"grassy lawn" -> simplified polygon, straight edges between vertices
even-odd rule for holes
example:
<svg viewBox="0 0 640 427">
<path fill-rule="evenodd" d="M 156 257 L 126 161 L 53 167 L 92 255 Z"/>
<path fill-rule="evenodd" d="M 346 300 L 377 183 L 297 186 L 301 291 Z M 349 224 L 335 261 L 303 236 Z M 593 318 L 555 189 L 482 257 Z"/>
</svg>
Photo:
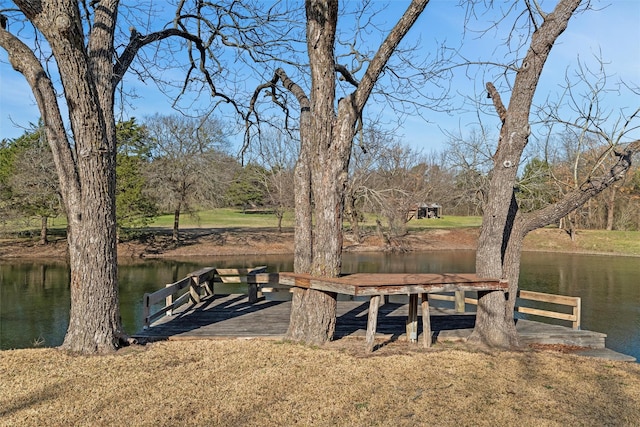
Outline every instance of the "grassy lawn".
<svg viewBox="0 0 640 427">
<path fill-rule="evenodd" d="M 204 228 L 229 227 L 241 227 L 254 228 L 277 227 L 277 219 L 270 211 L 249 211 L 245 213 L 239 209 L 225 208 L 201 211 L 193 215 L 183 214 L 180 218 L 180 227 L 200 227 Z M 439 219 L 411 219 L 406 226 L 411 230 L 443 228 L 480 227 L 482 218 L 478 216 L 467 217 L 459 216 L 445 216 Z M 169 228 L 173 227 L 173 215 L 168 214 L 157 217 L 150 227 L 164 227 Z M 283 221 L 283 227 L 294 227 L 293 212 L 287 212 Z M 375 227 L 376 217 L 372 215 L 367 215 L 363 227 Z M 385 221 L 381 220 L 384 226 Z"/>
<path fill-rule="evenodd" d="M 575 242 L 571 240 L 566 232 L 557 228 L 547 227 L 547 228 L 534 231 L 525 238 L 525 248 L 531 249 L 555 251 L 572 252 L 613 253 L 632 255 L 640 255 L 640 231 L 627 231 L 585 230 L 578 230 L 576 233 Z"/>
<path fill-rule="evenodd" d="M 240 209 L 228 208 L 222 208 L 197 212 L 196 215 L 182 214 L 180 218 L 180 228 L 191 228 L 195 227 L 210 228 L 244 227 L 251 228 L 277 227 L 277 219 L 274 214 L 268 211 L 250 211 L 244 212 Z M 174 219 L 172 214 L 158 216 L 150 225 L 150 227 L 161 227 L 172 228 Z M 289 212 L 285 214 L 282 225 L 284 227 L 293 227 L 293 214 Z"/>
<path fill-rule="evenodd" d="M 362 342 L 355 340 L 352 349 L 335 347 L 310 347 L 278 341 L 232 340 L 166 341 L 105 356 L 75 357 L 55 349 L 8 350 L 1 353 L 0 361 L 0 425 L 33 426 L 57 425 L 206 426 L 421 426 L 575 426 L 579 425 L 640 426 L 640 367 L 637 363 L 613 362 L 548 352 L 502 352 L 478 351 L 444 347 L 427 351 L 411 350 L 399 342 L 367 356 L 359 352 Z"/>
<path fill-rule="evenodd" d="M 450 228 L 480 227 L 482 223 L 482 217 L 478 216 L 444 216 L 440 218 L 426 219 L 412 219 L 407 224 L 409 230 L 431 229 Z"/>
</svg>

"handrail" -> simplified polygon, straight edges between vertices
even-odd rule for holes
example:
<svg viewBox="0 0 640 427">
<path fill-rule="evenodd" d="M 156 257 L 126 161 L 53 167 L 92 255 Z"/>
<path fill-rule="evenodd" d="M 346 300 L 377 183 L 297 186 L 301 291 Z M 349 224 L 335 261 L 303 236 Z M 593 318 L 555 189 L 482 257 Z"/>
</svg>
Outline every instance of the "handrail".
<svg viewBox="0 0 640 427">
<path fill-rule="evenodd" d="M 190 273 L 184 278 L 174 283 L 168 284 L 164 288 L 152 293 L 145 293 L 143 297 L 143 313 L 144 329 L 148 329 L 152 322 L 165 315 L 171 316 L 174 310 L 188 302 L 196 304 L 201 301 L 202 296 L 214 296 L 214 283 L 221 283 L 248 284 L 249 302 L 255 302 L 258 298 L 258 287 L 263 284 L 278 284 L 278 275 L 265 273 L 267 266 L 260 266 L 251 268 L 223 268 L 207 267 Z M 164 302 L 164 306 L 155 312 L 151 312 L 153 306 Z M 189 292 L 181 292 L 188 287 Z"/>
<path fill-rule="evenodd" d="M 152 293 L 145 293 L 143 299 L 144 330 L 148 328 L 154 320 L 167 315 L 171 316 L 173 311 L 188 301 L 195 303 L 199 303 L 201 299 L 201 292 L 208 296 L 214 295 L 214 283 L 238 283 L 247 284 L 249 303 L 257 302 L 259 295 L 259 291 L 265 285 L 280 287 L 278 273 L 266 273 L 266 265 L 252 268 L 240 268 L 234 269 L 209 267 L 190 273 L 184 278 L 179 281 L 165 286 L 165 288 Z M 573 329 L 580 329 L 581 323 L 581 298 L 530 291 L 519 290 L 516 302 L 515 311 L 520 313 L 562 320 L 572 322 Z M 453 296 L 448 293 L 429 293 L 429 299 L 454 302 L 455 312 L 465 312 L 465 304 L 477 305 L 477 298 L 467 298 L 464 291 L 456 291 Z M 521 304 L 526 301 L 532 301 L 571 307 L 573 312 L 567 313 L 530 307 Z M 151 307 L 165 300 L 165 305 L 156 312 L 151 314 Z M 174 300 L 174 297 L 188 287 L 190 291 L 184 293 Z"/>
<path fill-rule="evenodd" d="M 576 297 L 568 296 L 521 290 L 519 289 L 516 302 L 515 311 L 521 313 L 567 321 L 572 322 L 572 329 L 580 329 L 581 325 L 581 297 Z M 456 312 L 465 312 L 464 304 L 477 305 L 477 299 L 464 297 L 464 291 L 456 291 L 455 295 L 437 294 L 430 294 L 428 299 L 449 301 L 454 302 L 455 306 Z M 571 313 L 558 312 L 551 309 L 542 309 L 525 306 L 517 302 L 522 303 L 526 301 L 532 301 L 571 307 Z"/>
<path fill-rule="evenodd" d="M 569 306 L 573 309 L 571 314 L 522 306 L 516 306 L 516 311 L 522 313 L 568 321 L 572 322 L 572 329 L 580 329 L 581 325 L 581 298 L 568 296 L 550 294 L 530 291 L 520 290 L 518 296 L 520 300 L 525 300 L 541 302 L 557 305 Z"/>
<path fill-rule="evenodd" d="M 216 271 L 214 267 L 206 268 L 190 273 L 184 278 L 174 283 L 168 284 L 164 288 L 152 293 L 145 293 L 143 297 L 143 305 L 144 329 L 147 329 L 153 321 L 165 315 L 171 315 L 173 310 L 184 304 L 189 300 L 193 303 L 200 303 L 202 289 L 207 295 L 213 295 L 213 290 L 211 284 Z M 155 313 L 151 313 L 151 307 L 164 301 L 165 305 Z M 184 293 L 174 300 L 174 296 L 178 294 L 187 287 L 190 291 Z"/>
</svg>

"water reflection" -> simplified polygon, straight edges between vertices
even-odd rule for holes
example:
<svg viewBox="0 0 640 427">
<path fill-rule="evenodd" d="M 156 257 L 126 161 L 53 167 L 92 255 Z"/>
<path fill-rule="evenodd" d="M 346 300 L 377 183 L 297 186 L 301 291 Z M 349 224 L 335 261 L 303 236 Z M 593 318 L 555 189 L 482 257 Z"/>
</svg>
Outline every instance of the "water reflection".
<svg viewBox="0 0 640 427">
<path fill-rule="evenodd" d="M 636 258 L 538 253 L 524 253 L 519 284 L 522 289 L 582 297 L 582 328 L 608 333 L 607 343 L 609 347 L 640 359 L 640 287 L 636 279 L 640 276 L 640 260 Z M 57 346 L 62 342 L 68 322 L 69 302 L 69 272 L 66 264 L 53 262 L 13 262 L 0 262 L 0 349 L 31 347 L 35 345 Z M 213 257 L 183 260 L 149 260 L 122 264 L 119 269 L 121 312 L 124 327 L 129 333 L 142 328 L 142 297 L 145 292 L 152 292 L 183 277 L 190 272 L 206 266 L 230 267 L 269 266 L 269 271 L 291 271 L 293 267 L 292 257 L 279 255 L 245 257 Z M 404 254 L 346 253 L 343 263 L 343 272 L 474 272 L 475 253 L 471 251 L 438 251 Z"/>
</svg>

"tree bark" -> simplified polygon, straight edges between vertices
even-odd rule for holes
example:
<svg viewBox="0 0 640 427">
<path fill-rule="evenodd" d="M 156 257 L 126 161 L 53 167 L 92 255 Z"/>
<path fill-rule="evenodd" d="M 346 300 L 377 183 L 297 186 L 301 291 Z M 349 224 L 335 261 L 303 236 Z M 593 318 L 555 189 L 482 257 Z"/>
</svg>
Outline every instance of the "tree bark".
<svg viewBox="0 0 640 427">
<path fill-rule="evenodd" d="M 167 28 L 154 33 L 142 34 L 132 28 L 130 38 L 119 57 L 113 45 L 120 0 L 100 0 L 81 15 L 79 6 L 85 3 L 72 0 L 14 0 L 15 4 L 47 42 L 55 60 L 62 86 L 73 138 L 67 136 L 56 91 L 48 73 L 30 48 L 7 30 L 5 25 L 0 25 L 0 46 L 6 50 L 12 66 L 26 78 L 33 92 L 44 123 L 48 142 L 51 146 L 68 219 L 68 241 L 71 276 L 71 299 L 70 324 L 62 348 L 83 353 L 109 351 L 118 347 L 123 336 L 119 318 L 116 249 L 115 186 L 116 130 L 114 112 L 115 89 L 142 47 L 170 37 L 177 37 L 188 40 L 200 52 L 200 69 L 209 84 L 214 86 L 204 62 L 207 57 L 204 44 L 199 37 L 177 28 Z"/>
<path fill-rule="evenodd" d="M 296 167 L 296 212 L 295 271 L 330 277 L 338 276 L 341 272 L 343 233 L 342 228 L 345 191 L 353 138 L 356 131 L 356 125 L 374 85 L 398 44 L 424 9 L 429 0 L 414 0 L 382 45 L 371 62 L 356 90 L 339 101 L 336 115 L 336 67 L 334 49 L 338 12 L 338 0 L 306 0 L 305 5 L 307 20 L 307 43 L 311 72 L 311 91 L 309 97 L 303 96 L 299 87 L 284 79 L 282 70 L 277 71 L 284 85 L 293 92 L 301 103 L 301 146 L 300 157 Z M 336 294 L 311 290 L 295 290 L 293 297 L 291 319 L 287 337 L 293 340 L 316 344 L 332 339 L 335 331 L 336 311 Z"/>
<path fill-rule="evenodd" d="M 543 22 L 533 33 L 529 49 L 517 72 L 508 107 L 504 107 L 500 95 L 491 82 L 486 85 L 502 124 L 497 151 L 493 156 L 494 161 L 478 244 L 476 259 L 476 273 L 483 277 L 502 278 L 509 280 L 509 296 L 515 297 L 517 290 L 517 276 L 514 271 L 519 270 L 519 256 L 514 253 L 521 248 L 520 231 L 514 228 L 518 211 L 514 190 L 518 166 L 530 133 L 529 115 L 533 97 L 544 65 L 554 43 L 566 28 L 569 21 L 581 0 L 561 0 L 553 11 L 545 16 Z M 495 291 L 479 298 L 476 325 L 468 341 L 495 347 L 510 347 L 519 345 L 512 312 L 501 295 Z"/>
<path fill-rule="evenodd" d="M 615 213 L 615 205 L 617 189 L 616 187 L 610 187 L 607 199 L 607 213 L 606 230 L 609 231 L 613 230 L 614 225 Z"/>
<path fill-rule="evenodd" d="M 43 216 L 41 217 L 40 238 L 40 244 L 44 245 L 48 244 L 48 236 L 47 238 L 48 230 L 48 218 L 47 216 Z"/>
<path fill-rule="evenodd" d="M 122 337 L 118 298 L 115 229 L 115 122 L 113 114 L 113 88 L 111 80 L 111 66 L 105 71 L 105 60 L 110 61 L 113 56 L 113 34 L 117 1 L 103 1 L 94 16 L 95 29 L 90 36 L 91 51 L 86 50 L 78 3 L 70 0 L 62 0 L 57 2 L 42 2 L 16 1 L 17 5 L 48 41 L 60 72 L 73 135 L 73 145 L 68 141 L 54 88 L 47 73 L 30 49 L 6 30 L 0 28 L 0 45 L 7 51 L 13 67 L 25 76 L 33 91 L 45 124 L 47 139 L 52 149 L 68 219 L 69 262 L 71 271 L 71 301 L 69 325 L 62 347 L 73 352 L 90 353 L 111 351 L 118 347 Z"/>
<path fill-rule="evenodd" d="M 173 242 L 177 243 L 179 240 L 179 225 L 180 215 L 181 209 L 179 204 L 178 206 L 174 211 L 174 219 L 172 233 L 172 238 Z"/>
</svg>

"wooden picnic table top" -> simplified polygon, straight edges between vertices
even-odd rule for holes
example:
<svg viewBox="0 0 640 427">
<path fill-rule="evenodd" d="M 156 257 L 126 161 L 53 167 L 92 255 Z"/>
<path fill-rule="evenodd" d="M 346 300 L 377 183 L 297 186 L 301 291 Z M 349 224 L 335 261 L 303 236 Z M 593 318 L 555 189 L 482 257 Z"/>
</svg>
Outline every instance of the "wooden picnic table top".
<svg viewBox="0 0 640 427">
<path fill-rule="evenodd" d="M 459 290 L 470 291 L 507 291 L 508 283 L 499 279 L 482 278 L 470 273 L 444 273 L 440 274 L 428 273 L 409 274 L 405 273 L 355 273 L 332 278 L 326 277 L 319 277 L 301 273 L 279 272 L 279 280 L 281 284 L 303 288 L 312 289 L 351 295 L 377 295 L 414 294 L 436 292 L 450 292 Z"/>
</svg>

